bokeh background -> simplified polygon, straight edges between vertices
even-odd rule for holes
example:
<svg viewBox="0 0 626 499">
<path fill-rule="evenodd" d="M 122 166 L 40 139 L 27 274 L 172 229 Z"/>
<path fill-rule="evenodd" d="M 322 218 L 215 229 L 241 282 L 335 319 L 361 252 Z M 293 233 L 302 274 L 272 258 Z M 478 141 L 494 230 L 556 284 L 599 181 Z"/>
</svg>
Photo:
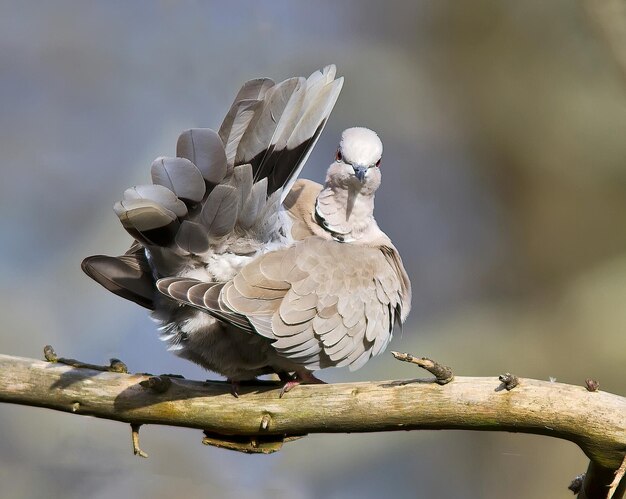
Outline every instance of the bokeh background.
<svg viewBox="0 0 626 499">
<path fill-rule="evenodd" d="M 205 380 L 205 371 L 166 352 L 146 311 L 108 293 L 81 273 L 80 259 L 94 253 L 120 254 L 130 243 L 111 208 L 126 187 L 148 181 L 150 162 L 158 155 L 173 155 L 178 132 L 189 127 L 217 127 L 240 84 L 251 77 L 305 75 L 333 61 L 346 79 L 342 96 L 302 176 L 320 181 L 332 159 L 341 129 L 358 124 L 376 129 L 384 141 L 383 184 L 377 196 L 377 218 L 402 253 L 414 290 L 411 320 L 390 348 L 436 358 L 462 375 L 495 376 L 507 370 L 522 376 L 581 384 L 587 376 L 598 379 L 605 390 L 625 395 L 626 321 L 626 79 L 620 51 L 622 11 L 605 15 L 584 3 L 568 1 L 346 1 L 338 2 L 153 0 L 96 2 L 1 0 L 0 5 L 0 145 L 2 153 L 0 192 L 0 309 L 2 320 L 1 353 L 40 358 L 43 345 L 51 343 L 59 354 L 97 363 L 119 356 L 136 372 L 173 372 Z M 200 445 L 200 431 L 151 426 L 142 428 L 142 446 L 151 456 L 146 461 L 132 456 L 127 425 L 32 408 L 1 405 L 0 478 L 2 498 L 219 497 L 333 498 L 388 497 L 496 498 L 570 497 L 569 480 L 586 468 L 587 460 L 574 444 L 537 436 L 453 431 L 309 436 L 270 456 L 246 456 Z M 422 375 L 386 353 L 355 373 L 333 369 L 320 375 L 330 382 L 403 378 Z"/>
</svg>

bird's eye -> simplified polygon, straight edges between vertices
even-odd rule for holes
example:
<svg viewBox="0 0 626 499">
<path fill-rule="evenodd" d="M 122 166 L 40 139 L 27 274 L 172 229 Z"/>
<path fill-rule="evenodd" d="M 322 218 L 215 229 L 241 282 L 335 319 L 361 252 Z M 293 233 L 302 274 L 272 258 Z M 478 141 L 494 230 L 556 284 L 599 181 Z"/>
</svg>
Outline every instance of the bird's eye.
<svg viewBox="0 0 626 499">
<path fill-rule="evenodd" d="M 381 160 L 380 158 L 376 163 L 375 166 L 378 167 L 380 166 Z"/>
<path fill-rule="evenodd" d="M 337 150 L 336 157 L 336 161 L 341 161 L 343 157 L 341 151 L 339 150 Z"/>
</svg>

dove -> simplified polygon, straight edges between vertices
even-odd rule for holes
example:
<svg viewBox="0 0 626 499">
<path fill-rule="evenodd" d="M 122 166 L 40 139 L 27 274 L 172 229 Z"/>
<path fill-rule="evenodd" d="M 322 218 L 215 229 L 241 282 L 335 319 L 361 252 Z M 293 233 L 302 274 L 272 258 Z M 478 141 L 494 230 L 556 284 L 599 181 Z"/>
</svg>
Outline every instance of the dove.
<svg viewBox="0 0 626 499">
<path fill-rule="evenodd" d="M 113 209 L 134 241 L 128 251 L 120 256 L 94 255 L 82 261 L 83 270 L 106 289 L 151 310 L 152 317 L 160 324 L 161 337 L 175 354 L 228 378 L 236 396 L 239 383 L 267 374 L 276 374 L 285 382 L 281 395 L 298 384 L 322 382 L 312 373 L 328 367 L 347 367 L 353 371 L 386 349 L 395 328 L 406 320 L 411 307 L 411 285 L 397 249 L 374 219 L 374 198 L 381 181 L 382 142 L 374 131 L 360 127 L 345 129 L 323 185 L 298 177 L 335 104 L 343 84 L 332 64 L 306 78 L 294 77 L 277 84 L 265 77 L 244 83 L 217 132 L 207 128 L 186 129 L 177 140 L 176 157 L 159 157 L 151 164 L 151 183 L 128 188 Z"/>
</svg>

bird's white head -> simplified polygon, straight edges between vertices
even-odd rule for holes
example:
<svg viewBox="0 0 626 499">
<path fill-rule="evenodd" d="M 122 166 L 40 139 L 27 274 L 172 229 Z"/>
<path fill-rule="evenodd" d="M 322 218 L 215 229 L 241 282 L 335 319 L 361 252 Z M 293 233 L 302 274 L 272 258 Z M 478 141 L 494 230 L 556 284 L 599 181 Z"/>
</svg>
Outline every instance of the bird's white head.
<svg viewBox="0 0 626 499">
<path fill-rule="evenodd" d="M 344 162 L 354 165 L 358 165 L 366 167 L 378 166 L 383 150 L 382 142 L 376 133 L 368 128 L 358 127 L 354 127 L 345 130 L 342 134 L 338 152 Z"/>
<path fill-rule="evenodd" d="M 379 187 L 381 178 L 379 168 L 383 149 L 382 142 L 376 133 L 369 129 L 361 127 L 353 127 L 345 130 L 342 135 L 335 161 L 328 171 L 327 183 L 345 188 L 350 187 L 355 187 L 364 194 L 368 192 L 372 193 Z"/>
</svg>

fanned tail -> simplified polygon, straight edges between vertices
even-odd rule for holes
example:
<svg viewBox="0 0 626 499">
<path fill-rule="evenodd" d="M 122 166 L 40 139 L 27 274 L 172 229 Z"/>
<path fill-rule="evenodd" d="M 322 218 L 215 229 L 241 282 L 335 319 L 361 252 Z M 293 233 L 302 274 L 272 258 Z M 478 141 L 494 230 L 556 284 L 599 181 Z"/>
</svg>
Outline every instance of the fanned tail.
<svg viewBox="0 0 626 499">
<path fill-rule="evenodd" d="M 277 84 L 268 79 L 250 80 L 240 89 L 218 132 L 207 128 L 185 130 L 178 139 L 175 158 L 159 157 L 153 163 L 151 169 L 152 184 L 136 186 L 126 190 L 121 201 L 115 204 L 114 209 L 124 227 L 136 241 L 127 254 L 119 257 L 92 256 L 83 260 L 82 267 L 87 274 L 112 292 L 152 309 L 156 278 L 174 275 L 232 236 L 246 234 L 259 243 L 268 243 L 282 201 L 295 181 L 326 123 L 342 87 L 343 78 L 335 79 L 336 67 L 332 65 L 314 73 L 308 78 L 291 78 Z"/>
</svg>

